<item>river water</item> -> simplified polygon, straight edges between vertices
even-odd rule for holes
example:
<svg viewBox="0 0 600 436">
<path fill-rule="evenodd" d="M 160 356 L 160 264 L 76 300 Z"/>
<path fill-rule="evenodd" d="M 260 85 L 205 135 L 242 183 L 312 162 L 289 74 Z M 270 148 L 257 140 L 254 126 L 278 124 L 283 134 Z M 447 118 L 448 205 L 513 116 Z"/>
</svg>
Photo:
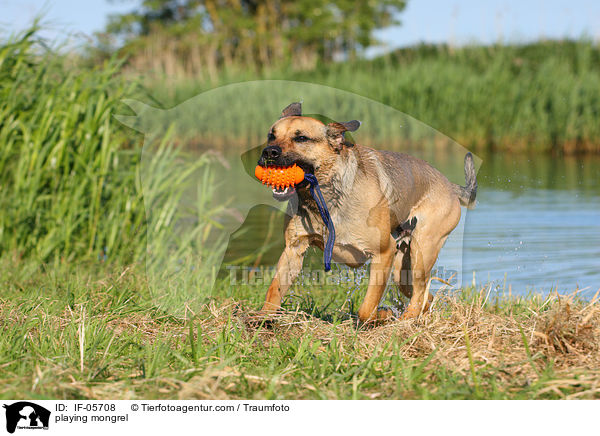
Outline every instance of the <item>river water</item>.
<svg viewBox="0 0 600 436">
<path fill-rule="evenodd" d="M 593 295 L 600 287 L 600 159 L 596 157 L 578 158 L 574 157 L 562 158 L 547 156 L 490 156 L 484 158 L 478 177 L 480 187 L 477 207 L 467 214 L 464 233 L 463 272 L 475 272 L 479 280 L 504 284 L 505 279 L 517 293 L 532 291 L 546 292 L 554 288 L 562 292 L 574 291 L 578 286 L 586 296 Z"/>
</svg>

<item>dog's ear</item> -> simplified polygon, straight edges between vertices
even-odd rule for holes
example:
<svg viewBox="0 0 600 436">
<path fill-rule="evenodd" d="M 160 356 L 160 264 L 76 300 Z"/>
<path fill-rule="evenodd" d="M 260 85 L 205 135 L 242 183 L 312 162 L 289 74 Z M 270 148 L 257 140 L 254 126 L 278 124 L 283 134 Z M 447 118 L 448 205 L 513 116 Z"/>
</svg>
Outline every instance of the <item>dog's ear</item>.
<svg viewBox="0 0 600 436">
<path fill-rule="evenodd" d="M 338 123 L 342 125 L 346 128 L 346 131 L 354 132 L 355 131 L 360 127 L 361 123 L 360 121 L 356 120 L 351 120 L 353 121 Z"/>
<path fill-rule="evenodd" d="M 280 118 L 283 118 L 291 116 L 301 116 L 302 114 L 302 106 L 301 102 L 294 102 L 287 106 L 282 112 Z"/>
<path fill-rule="evenodd" d="M 346 131 L 356 131 L 361 125 L 360 121 L 353 120 L 348 122 L 335 122 L 327 124 L 326 129 L 326 133 L 328 140 L 330 144 L 336 151 L 340 151 L 344 145 L 352 147 L 354 145 L 345 141 L 344 135 Z"/>
</svg>

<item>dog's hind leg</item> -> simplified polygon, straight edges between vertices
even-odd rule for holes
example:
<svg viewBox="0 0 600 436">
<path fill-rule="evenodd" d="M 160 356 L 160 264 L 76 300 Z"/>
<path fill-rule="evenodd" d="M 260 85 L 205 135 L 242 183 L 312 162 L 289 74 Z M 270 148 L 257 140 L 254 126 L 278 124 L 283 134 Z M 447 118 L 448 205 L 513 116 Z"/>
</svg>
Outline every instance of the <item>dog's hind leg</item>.
<svg viewBox="0 0 600 436">
<path fill-rule="evenodd" d="M 281 306 L 282 299 L 286 295 L 289 288 L 299 273 L 302 268 L 304 255 L 309 245 L 307 238 L 301 238 L 285 248 L 278 262 L 275 274 L 266 295 L 266 300 L 262 308 L 262 312 L 272 312 L 278 310 Z"/>
<path fill-rule="evenodd" d="M 437 244 L 428 244 L 424 247 L 420 247 L 416 241 L 413 241 L 411 245 L 410 256 L 412 263 L 410 271 L 412 282 L 408 287 L 410 291 L 410 302 L 404 313 L 402 314 L 401 319 L 408 319 L 415 318 L 421 314 L 428 311 L 430 304 L 433 299 L 433 295 L 427 291 L 427 285 L 430 278 L 430 272 L 437 259 L 439 252 L 446 238 L 445 238 Z M 401 291 L 407 288 L 399 285 Z M 428 300 L 425 302 L 425 296 Z"/>
<path fill-rule="evenodd" d="M 429 213 L 426 220 L 420 220 L 421 227 L 417 226 L 410 243 L 410 253 L 412 284 L 412 293 L 410 303 L 400 319 L 408 319 L 417 317 L 428 310 L 433 297 L 427 290 L 431 272 L 439 253 L 451 231 L 456 227 L 460 218 L 460 207 L 458 201 L 448 206 L 445 215 Z"/>
<path fill-rule="evenodd" d="M 384 321 L 392 316 L 391 311 L 385 309 L 378 311 L 378 306 L 387 284 L 395 253 L 395 240 L 390 235 L 389 240 L 379 252 L 373 256 L 370 268 L 368 289 L 364 299 L 359 309 L 358 315 L 361 322 L 371 322 Z"/>
</svg>

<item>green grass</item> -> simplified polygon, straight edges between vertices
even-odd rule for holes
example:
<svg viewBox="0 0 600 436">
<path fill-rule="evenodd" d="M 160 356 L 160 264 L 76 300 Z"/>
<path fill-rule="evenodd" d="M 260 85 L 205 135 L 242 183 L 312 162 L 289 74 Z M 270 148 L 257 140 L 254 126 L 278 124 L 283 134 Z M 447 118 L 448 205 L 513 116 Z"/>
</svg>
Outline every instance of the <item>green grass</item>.
<svg viewBox="0 0 600 436">
<path fill-rule="evenodd" d="M 261 325 L 262 319 L 252 315 L 264 296 L 264 287 L 243 287 L 236 289 L 233 301 L 224 287 L 207 301 L 198 313 L 175 317 L 156 308 L 149 293 L 143 269 L 133 266 L 122 270 L 105 264 L 69 265 L 43 265 L 3 261 L 1 269 L 0 332 L 0 398 L 59 398 L 64 399 L 131 398 L 378 399 L 471 399 L 598 398 L 600 375 L 598 357 L 598 312 L 595 306 L 585 309 L 582 302 L 569 301 L 570 318 L 564 318 L 565 299 L 530 297 L 513 300 L 486 298 L 486 289 L 438 298 L 433 313 L 416 322 L 399 322 L 375 328 L 356 328 L 353 322 L 337 315 L 334 309 L 323 307 L 327 299 L 317 293 L 312 301 L 305 294 L 287 302 L 287 312 L 268 325 Z M 561 340 L 569 350 L 564 352 L 557 351 Z M 548 342 L 538 338 L 547 334 Z"/>
<path fill-rule="evenodd" d="M 71 58 L 47 51 L 38 43 L 35 28 L 0 46 L 0 210 L 0 254 L 21 258 L 32 258 L 42 261 L 58 260 L 69 261 L 98 258 L 121 262 L 144 261 L 146 250 L 146 232 L 149 224 L 156 239 L 160 240 L 162 236 L 178 218 L 174 193 L 180 191 L 191 176 L 190 172 L 206 163 L 206 159 L 195 159 L 196 163 L 181 171 L 179 163 L 186 161 L 185 153 L 172 147 L 174 140 L 167 125 L 146 163 L 155 176 L 143 187 L 140 172 L 143 136 L 125 127 L 113 116 L 117 113 L 127 113 L 128 107 L 120 102 L 127 97 L 140 97 L 144 95 L 140 84 L 120 76 L 121 63 L 113 60 L 93 68 L 85 67 L 72 62 Z M 152 205 L 153 217 L 147 216 L 144 201 Z M 206 225 L 200 224 L 197 230 L 204 230 Z M 207 199 L 211 189 L 205 189 Z"/>
<path fill-rule="evenodd" d="M 136 231 L 121 231 L 128 228 L 138 230 L 144 226 L 143 199 L 135 183 L 136 175 L 135 166 L 140 157 L 125 143 L 125 136 L 115 127 L 119 123 L 111 117 L 122 98 L 134 92 L 135 86 L 127 85 L 115 75 L 121 66 L 112 62 L 94 69 L 84 70 L 68 64 L 68 60 L 50 53 L 40 57 L 34 28 L 19 38 L 0 47 L 0 185 L 2 189 L 0 196 L 0 251 L 16 253 L 19 257 L 32 255 L 44 260 L 59 254 L 68 259 L 83 255 L 93 256 L 103 255 L 107 245 L 114 251 L 125 251 L 140 244 Z"/>
</svg>

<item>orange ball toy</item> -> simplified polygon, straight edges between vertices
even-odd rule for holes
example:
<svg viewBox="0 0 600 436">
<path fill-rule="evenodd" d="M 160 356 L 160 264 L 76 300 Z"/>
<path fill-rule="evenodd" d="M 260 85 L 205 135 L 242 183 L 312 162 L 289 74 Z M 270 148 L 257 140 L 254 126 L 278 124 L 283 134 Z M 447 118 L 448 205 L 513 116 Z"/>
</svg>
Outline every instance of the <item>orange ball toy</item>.
<svg viewBox="0 0 600 436">
<path fill-rule="evenodd" d="M 255 171 L 255 175 L 261 182 L 274 188 L 284 189 L 290 186 L 293 187 L 304 180 L 304 171 L 295 164 L 289 167 L 268 167 L 256 166 Z"/>
</svg>

